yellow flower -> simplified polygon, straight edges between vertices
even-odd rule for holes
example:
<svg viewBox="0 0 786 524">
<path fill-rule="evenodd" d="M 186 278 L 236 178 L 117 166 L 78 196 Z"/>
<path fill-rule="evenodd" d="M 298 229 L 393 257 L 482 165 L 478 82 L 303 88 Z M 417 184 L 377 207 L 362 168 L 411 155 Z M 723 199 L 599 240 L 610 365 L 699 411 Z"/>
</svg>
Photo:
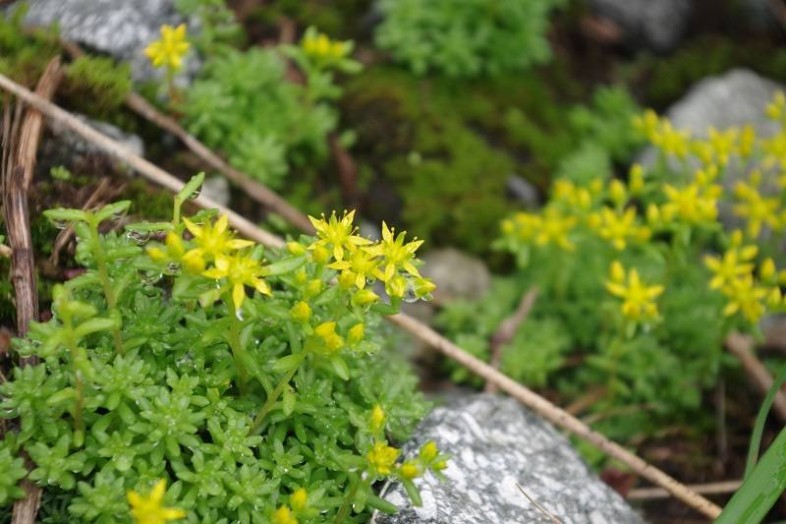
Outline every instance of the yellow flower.
<svg viewBox="0 0 786 524">
<path fill-rule="evenodd" d="M 616 263 L 611 266 L 610 275 L 612 279 L 605 283 L 607 291 L 614 296 L 623 299 L 622 312 L 625 317 L 636 322 L 656 319 L 658 315 L 655 299 L 663 293 L 664 287 L 659 285 L 647 286 L 641 281 L 636 269 L 632 269 L 625 274 L 624 267 L 620 273 L 621 266 Z"/>
<path fill-rule="evenodd" d="M 326 35 L 318 32 L 312 28 L 308 28 L 301 41 L 301 47 L 306 55 L 318 62 L 325 63 L 329 63 L 334 62 L 343 58 L 348 54 L 351 49 L 350 43 L 345 42 L 333 41 Z"/>
<path fill-rule="evenodd" d="M 564 214 L 556 208 L 552 207 L 547 207 L 544 212 L 542 217 L 537 224 L 538 228 L 534 240 L 536 244 L 541 246 L 553 244 L 558 246 L 565 251 L 573 251 L 576 245 L 570 240 L 569 235 L 576 225 L 577 221 L 576 217 Z"/>
<path fill-rule="evenodd" d="M 162 506 L 164 496 L 166 489 L 166 481 L 162 478 L 155 485 L 148 496 L 143 496 L 132 490 L 127 493 L 127 497 L 128 501 L 131 506 L 131 514 L 136 524 L 164 524 L 169 521 L 181 519 L 187 515 L 184 510 L 176 508 L 166 508 Z"/>
<path fill-rule="evenodd" d="M 774 96 L 772 102 L 767 105 L 765 110 L 765 114 L 771 119 L 776 120 L 782 118 L 786 104 L 786 97 L 783 92 L 779 91 Z"/>
<path fill-rule="evenodd" d="M 644 241 L 650 238 L 650 232 L 648 228 L 636 224 L 636 214 L 634 208 L 628 208 L 625 212 L 621 214 L 605 206 L 599 213 L 593 215 L 590 220 L 590 224 L 598 233 L 601 238 L 610 242 L 615 249 L 622 250 L 626 248 L 628 240 Z"/>
<path fill-rule="evenodd" d="M 252 287 L 262 294 L 272 295 L 270 285 L 262 277 L 266 275 L 267 271 L 259 262 L 247 255 L 236 254 L 232 256 L 219 255 L 213 268 L 203 272 L 204 276 L 218 280 L 226 279 L 231 289 L 232 299 L 235 310 L 239 311 L 246 296 L 244 285 Z"/>
<path fill-rule="evenodd" d="M 342 277 L 346 278 L 359 289 L 363 289 L 366 285 L 368 279 L 373 278 L 377 270 L 378 262 L 375 255 L 368 249 L 358 248 L 353 248 L 348 258 L 331 263 L 328 267 L 334 269 L 341 270 Z"/>
<path fill-rule="evenodd" d="M 711 256 L 706 256 L 704 260 L 705 264 L 714 275 L 709 284 L 710 289 L 722 289 L 727 287 L 740 278 L 751 273 L 755 267 L 752 261 L 756 256 L 758 252 L 758 248 L 752 245 L 741 247 L 733 246 L 724 253 L 722 258 Z"/>
<path fill-rule="evenodd" d="M 347 212 L 339 221 L 334 211 L 329 219 L 325 219 L 324 214 L 320 220 L 310 216 L 308 217 L 316 231 L 318 239 L 312 243 L 309 249 L 314 250 L 321 248 L 328 250 L 328 256 L 331 254 L 336 261 L 341 261 L 344 257 L 345 251 L 355 247 L 367 245 L 371 243 L 369 240 L 356 235 L 357 228 L 353 224 L 355 211 Z M 314 252 L 315 260 L 318 253 Z M 324 262 L 327 260 L 317 260 L 319 262 Z"/>
<path fill-rule="evenodd" d="M 421 469 L 417 463 L 413 461 L 407 461 L 402 464 L 399 468 L 399 473 L 403 478 L 408 479 L 412 479 L 417 477 L 422 474 Z"/>
<path fill-rule="evenodd" d="M 273 515 L 272 524 L 298 524 L 298 520 L 292 513 L 292 512 L 288 506 L 282 506 L 277 509 Z"/>
<path fill-rule="evenodd" d="M 380 263 L 376 272 L 376 277 L 385 282 L 389 282 L 397 271 L 402 270 L 416 277 L 420 277 L 418 270 L 413 264 L 415 257 L 415 253 L 422 244 L 422 240 L 415 240 L 405 243 L 406 232 L 401 232 L 395 236 L 395 228 L 388 228 L 387 224 L 383 221 L 382 228 L 382 240 L 370 248 L 369 252 L 383 259 Z"/>
<path fill-rule="evenodd" d="M 609 185 L 609 195 L 610 199 L 615 205 L 620 207 L 624 205 L 627 199 L 627 191 L 624 183 L 617 179 L 613 179 Z"/>
<path fill-rule="evenodd" d="M 367 306 L 376 302 L 380 300 L 380 297 L 370 289 L 366 288 L 358 291 L 353 296 L 351 300 L 353 305 L 360 306 Z"/>
<path fill-rule="evenodd" d="M 334 354 L 344 347 L 344 339 L 340 335 L 336 333 L 336 322 L 332 321 L 328 321 L 320 324 L 314 330 L 315 335 L 309 339 L 311 342 L 308 346 L 311 350 L 329 355 Z"/>
<path fill-rule="evenodd" d="M 201 260 L 203 264 L 219 257 L 228 255 L 232 251 L 254 245 L 251 241 L 232 238 L 233 234 L 228 229 L 228 219 L 227 215 L 222 215 L 212 224 L 208 223 L 201 226 L 195 224 L 188 219 L 182 219 L 187 229 L 194 237 L 194 241 L 197 247 L 188 251 L 184 256 L 184 260 Z"/>
<path fill-rule="evenodd" d="M 369 465 L 373 473 L 382 476 L 390 475 L 394 464 L 400 453 L 398 449 L 389 446 L 383 442 L 376 442 L 373 448 L 366 456 Z"/>
<path fill-rule="evenodd" d="M 145 55 L 151 60 L 154 67 L 167 67 L 170 71 L 175 71 L 180 69 L 182 65 L 182 59 L 189 49 L 189 44 L 186 40 L 186 26 L 183 23 L 176 28 L 168 25 L 161 26 L 161 39 L 153 42 L 144 50 Z"/>
<path fill-rule="evenodd" d="M 169 231 L 166 236 L 165 243 L 165 250 L 158 246 L 152 246 L 147 248 L 148 255 L 155 261 L 161 263 L 166 263 L 170 262 L 179 263 L 185 252 L 182 238 L 176 233 L 172 231 Z"/>
<path fill-rule="evenodd" d="M 293 510 L 296 512 L 302 511 L 307 505 L 308 500 L 308 496 L 307 491 L 303 488 L 297 488 L 290 496 L 290 504 Z"/>
<path fill-rule="evenodd" d="M 350 346 L 355 346 L 364 339 L 365 333 L 365 328 L 363 323 L 358 323 L 349 329 L 347 336 L 347 341 Z"/>
<path fill-rule="evenodd" d="M 437 445 L 434 441 L 427 441 L 420 449 L 419 454 L 419 458 L 425 462 L 429 462 L 433 460 L 438 456 L 439 452 Z"/>
<path fill-rule="evenodd" d="M 370 417 L 370 421 L 369 426 L 372 432 L 376 433 L 377 432 L 384 428 L 386 418 L 386 414 L 380 405 L 376 404 L 372 409 Z"/>
<path fill-rule="evenodd" d="M 290 310 L 290 314 L 292 318 L 299 322 L 304 323 L 308 322 L 312 314 L 312 310 L 308 303 L 304 301 L 298 301 Z"/>
<path fill-rule="evenodd" d="M 734 196 L 739 203 L 732 208 L 736 216 L 747 218 L 747 233 L 752 238 L 757 238 L 761 230 L 762 226 L 766 225 L 774 229 L 780 228 L 782 224 L 778 213 L 780 205 L 780 200 L 776 197 L 767 198 L 761 195 L 756 187 L 743 181 L 739 181 L 735 187 L 734 192 Z"/>
<path fill-rule="evenodd" d="M 685 187 L 677 188 L 669 184 L 664 185 L 664 193 L 668 201 L 662 205 L 661 212 L 664 222 L 670 222 L 676 219 L 686 223 L 696 225 L 715 221 L 718 215 L 717 200 L 722 190 L 721 186 L 713 185 L 706 187 L 700 187 L 696 182 Z"/>
<path fill-rule="evenodd" d="M 690 140 L 690 135 L 687 131 L 674 129 L 671 123 L 667 120 L 661 120 L 659 126 L 650 137 L 651 142 L 665 153 L 674 155 L 680 158 L 685 158 L 689 152 Z"/>
<path fill-rule="evenodd" d="M 636 163 L 631 166 L 629 173 L 629 179 L 628 184 L 631 194 L 636 195 L 640 194 L 644 186 L 644 172 L 643 168 L 640 164 Z"/>
<path fill-rule="evenodd" d="M 756 324 L 766 311 L 765 302 L 768 298 L 769 293 L 767 289 L 756 285 L 752 275 L 748 274 L 734 280 L 723 289 L 723 293 L 729 300 L 723 311 L 724 315 L 729 316 L 739 313 L 751 324 Z"/>
</svg>

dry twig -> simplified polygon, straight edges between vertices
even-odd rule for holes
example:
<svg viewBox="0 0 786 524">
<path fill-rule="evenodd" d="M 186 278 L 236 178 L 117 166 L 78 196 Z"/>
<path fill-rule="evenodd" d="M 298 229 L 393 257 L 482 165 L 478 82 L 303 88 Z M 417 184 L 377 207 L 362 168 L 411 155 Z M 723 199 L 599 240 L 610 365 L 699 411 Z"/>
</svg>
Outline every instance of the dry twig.
<svg viewBox="0 0 786 524">
<path fill-rule="evenodd" d="M 466 367 L 482 378 L 494 383 L 501 389 L 547 420 L 589 442 L 605 453 L 629 466 L 633 471 L 664 488 L 691 507 L 711 518 L 717 517 L 721 511 L 719 507 L 637 456 L 593 430 L 577 419 L 537 394 L 469 354 L 420 321 L 403 314 L 398 314 L 387 318 L 394 324 L 404 329 Z M 70 128 L 106 151 L 119 157 L 151 180 L 173 191 L 178 191 L 184 184 L 161 169 L 138 157 L 117 143 L 79 121 L 58 107 L 43 100 L 0 74 L 0 87 L 13 93 L 54 119 Z M 244 218 L 206 198 L 200 197 L 194 202 L 201 207 L 214 207 L 227 214 L 230 222 L 242 234 L 270 247 L 282 247 L 283 239 L 262 230 Z"/>
<path fill-rule="evenodd" d="M 773 377 L 767 369 L 755 355 L 753 349 L 755 346 L 754 340 L 749 336 L 738 333 L 731 333 L 727 338 L 725 344 L 729 352 L 739 359 L 746 373 L 757 389 L 764 395 L 766 395 L 773 383 Z M 786 396 L 782 391 L 778 391 L 775 396 L 772 406 L 772 410 L 781 422 L 786 422 Z"/>
<path fill-rule="evenodd" d="M 177 137 L 189 149 L 206 164 L 220 172 L 230 181 L 234 183 L 253 199 L 270 210 L 280 215 L 296 227 L 307 233 L 312 234 L 314 230 L 306 215 L 302 213 L 273 191 L 253 179 L 248 175 L 232 167 L 203 143 L 189 133 L 174 119 L 161 113 L 151 104 L 136 92 L 131 92 L 126 97 L 125 102 L 128 107 L 141 116 Z M 77 57 L 85 54 L 77 45 L 71 42 L 62 42 L 63 47 L 71 55 Z"/>
<path fill-rule="evenodd" d="M 28 192 L 33 176 L 38 146 L 43 126 L 43 116 L 29 107 L 23 114 L 18 103 L 14 112 L 15 123 L 11 121 L 11 109 L 6 106 L 4 112 L 3 131 L 2 196 L 4 217 L 11 251 L 11 280 L 14 288 L 17 317 L 17 332 L 19 336 L 25 336 L 31 323 L 38 320 L 38 303 L 34 255 L 30 230 L 28 204 Z M 21 484 L 27 496 L 13 505 L 12 524 L 34 524 L 41 497 L 41 489 L 25 478 Z M 36 88 L 37 95 L 42 99 L 52 98 L 60 79 L 60 58 L 54 58 L 47 66 Z M 35 365 L 39 360 L 35 357 L 22 357 L 19 366 Z M 29 458 L 25 457 L 28 468 L 32 467 Z"/>
<path fill-rule="evenodd" d="M 710 494 L 725 494 L 735 492 L 742 485 L 742 480 L 732 480 L 719 482 L 702 484 L 690 485 L 688 487 L 697 493 L 709 495 Z M 672 494 L 660 487 L 649 487 L 630 490 L 626 497 L 629 500 L 643 500 L 667 498 Z"/>
</svg>

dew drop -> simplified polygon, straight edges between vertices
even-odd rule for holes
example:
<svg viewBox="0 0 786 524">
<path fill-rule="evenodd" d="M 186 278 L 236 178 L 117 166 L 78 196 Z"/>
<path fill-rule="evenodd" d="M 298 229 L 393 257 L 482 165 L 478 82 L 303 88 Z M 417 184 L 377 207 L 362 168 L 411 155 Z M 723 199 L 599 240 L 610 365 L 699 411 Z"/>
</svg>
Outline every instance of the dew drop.
<svg viewBox="0 0 786 524">
<path fill-rule="evenodd" d="M 166 267 L 166 271 L 165 271 L 168 276 L 176 275 L 179 272 L 180 268 L 180 264 L 179 264 L 175 262 L 169 262 Z"/>
<path fill-rule="evenodd" d="M 69 225 L 70 224 L 66 221 L 60 220 L 53 220 L 52 223 L 57 230 L 62 230 L 66 229 Z"/>
<path fill-rule="evenodd" d="M 202 187 L 200 186 L 193 192 L 189 195 L 188 199 L 191 200 L 196 200 L 200 196 L 202 191 Z"/>
<path fill-rule="evenodd" d="M 150 231 L 145 231 L 130 229 L 127 234 L 127 238 L 133 242 L 137 245 L 141 246 L 146 244 L 150 240 L 152 235 Z"/>
<path fill-rule="evenodd" d="M 161 280 L 163 276 L 162 273 L 154 271 L 140 271 L 139 274 L 140 279 L 144 284 L 151 285 L 155 284 Z"/>
<path fill-rule="evenodd" d="M 242 312 L 239 308 L 235 311 L 235 315 L 236 317 L 239 321 L 243 321 L 243 317 Z"/>
</svg>

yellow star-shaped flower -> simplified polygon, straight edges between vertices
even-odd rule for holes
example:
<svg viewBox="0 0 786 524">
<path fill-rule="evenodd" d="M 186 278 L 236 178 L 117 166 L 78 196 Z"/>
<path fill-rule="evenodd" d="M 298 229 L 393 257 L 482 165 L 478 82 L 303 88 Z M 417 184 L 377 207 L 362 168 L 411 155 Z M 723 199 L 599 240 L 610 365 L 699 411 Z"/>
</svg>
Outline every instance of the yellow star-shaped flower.
<svg viewBox="0 0 786 524">
<path fill-rule="evenodd" d="M 145 55 L 150 59 L 154 67 L 158 68 L 162 67 L 166 67 L 172 71 L 178 71 L 182 66 L 182 60 L 191 45 L 186 40 L 186 27 L 184 23 L 175 28 L 165 24 L 161 28 L 161 38 L 151 43 L 144 51 Z"/>
<path fill-rule="evenodd" d="M 166 508 L 162 506 L 164 496 L 166 489 L 166 481 L 162 478 L 155 485 L 149 495 L 143 496 L 134 491 L 129 491 L 127 495 L 128 501 L 131 506 L 131 514 L 136 524 L 166 524 L 166 522 L 180 519 L 186 516 L 186 511 L 176 508 Z"/>
</svg>

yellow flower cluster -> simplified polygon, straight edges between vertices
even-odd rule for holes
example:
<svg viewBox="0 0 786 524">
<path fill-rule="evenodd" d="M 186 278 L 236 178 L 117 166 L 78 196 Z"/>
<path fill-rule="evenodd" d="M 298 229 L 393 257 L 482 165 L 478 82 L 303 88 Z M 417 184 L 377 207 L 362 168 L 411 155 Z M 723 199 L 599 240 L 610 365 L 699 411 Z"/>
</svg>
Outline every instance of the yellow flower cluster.
<svg viewBox="0 0 786 524">
<path fill-rule="evenodd" d="M 764 260 L 758 270 L 758 280 L 754 275 L 756 266 L 754 261 L 758 253 L 758 247 L 754 245 L 743 245 L 743 234 L 737 230 L 732 236 L 732 244 L 721 257 L 711 256 L 705 257 L 705 264 L 713 274 L 709 288 L 719 290 L 728 300 L 723 312 L 727 316 L 739 314 L 748 322 L 754 324 L 759 321 L 769 307 L 774 308 L 784 305 L 784 298 L 780 290 L 780 285 L 786 282 L 786 271 L 777 272 L 774 261 L 770 258 Z"/>
<path fill-rule="evenodd" d="M 222 214 L 215 222 L 198 225 L 187 219 L 183 220 L 187 231 L 193 235 L 193 240 L 188 242 L 190 249 L 186 249 L 186 243 L 180 235 L 171 231 L 167 234 L 164 247 L 155 245 L 148 248 L 147 253 L 154 261 L 164 264 L 173 264 L 182 266 L 186 271 L 220 281 L 219 292 L 229 291 L 231 298 L 231 303 L 238 312 L 246 297 L 245 285 L 252 288 L 265 295 L 271 295 L 270 285 L 262 278 L 268 273 L 266 267 L 253 257 L 249 248 L 255 245 L 251 241 L 234 238 L 233 232 L 228 230 L 228 217 Z"/>
<path fill-rule="evenodd" d="M 775 231 L 782 230 L 786 224 L 786 212 L 781 207 L 781 200 L 777 197 L 766 197 L 761 194 L 758 187 L 761 180 L 761 173 L 756 171 L 749 178 L 750 182 L 741 181 L 736 184 L 733 193 L 735 201 L 733 211 L 736 216 L 746 219 L 747 223 L 746 231 L 750 238 L 757 238 L 764 225 Z"/>
<path fill-rule="evenodd" d="M 166 490 L 166 480 L 160 479 L 147 496 L 143 496 L 132 490 L 127 493 L 127 498 L 131 508 L 131 514 L 136 524 L 165 524 L 170 521 L 182 519 L 187 515 L 184 510 L 176 508 L 167 508 L 163 506 L 163 500 Z"/>
<path fill-rule="evenodd" d="M 620 261 L 614 261 L 611 266 L 609 278 L 606 282 L 606 288 L 610 294 L 623 300 L 622 306 L 622 312 L 625 317 L 634 322 L 648 322 L 658 319 L 658 311 L 655 299 L 663 293 L 664 287 L 659 285 L 647 286 L 642 282 L 636 269 L 631 269 L 626 272 Z"/>
<path fill-rule="evenodd" d="M 369 416 L 368 428 L 374 438 L 374 444 L 365 456 L 369 470 L 372 475 L 382 477 L 394 474 L 403 480 L 409 480 L 421 476 L 428 470 L 439 472 L 447 467 L 446 457 L 440 454 L 435 442 L 429 441 L 421 447 L 418 458 L 407 460 L 397 466 L 396 463 L 401 451 L 388 445 L 384 438 L 385 423 L 387 416 L 380 405 L 374 405 Z"/>
<path fill-rule="evenodd" d="M 346 289 L 357 289 L 355 303 L 361 304 L 374 302 L 379 299 L 374 292 L 366 288 L 367 283 L 377 279 L 384 283 L 386 293 L 392 297 L 401 298 L 411 295 L 416 298 L 426 298 L 436 288 L 431 281 L 421 276 L 416 266 L 417 261 L 415 254 L 423 241 L 417 240 L 405 242 L 406 232 L 397 233 L 383 222 L 382 229 L 382 240 L 376 242 L 357 236 L 357 229 L 353 224 L 355 211 L 350 211 L 339 220 L 334 212 L 329 219 L 308 217 L 316 231 L 316 238 L 308 248 L 313 260 L 339 272 L 338 279 L 339 284 Z"/>
<path fill-rule="evenodd" d="M 182 60 L 191 45 L 186 40 L 186 26 L 182 24 L 175 28 L 165 24 L 161 28 L 161 38 L 148 45 L 144 51 L 145 55 L 150 59 L 155 68 L 165 67 L 172 72 L 179 70 L 182 66 Z"/>
<path fill-rule="evenodd" d="M 351 45 L 347 42 L 332 41 L 327 35 L 318 32 L 311 27 L 304 35 L 300 44 L 303 51 L 307 56 L 319 63 L 328 63 L 337 61 L 347 56 L 351 50 Z"/>
</svg>

